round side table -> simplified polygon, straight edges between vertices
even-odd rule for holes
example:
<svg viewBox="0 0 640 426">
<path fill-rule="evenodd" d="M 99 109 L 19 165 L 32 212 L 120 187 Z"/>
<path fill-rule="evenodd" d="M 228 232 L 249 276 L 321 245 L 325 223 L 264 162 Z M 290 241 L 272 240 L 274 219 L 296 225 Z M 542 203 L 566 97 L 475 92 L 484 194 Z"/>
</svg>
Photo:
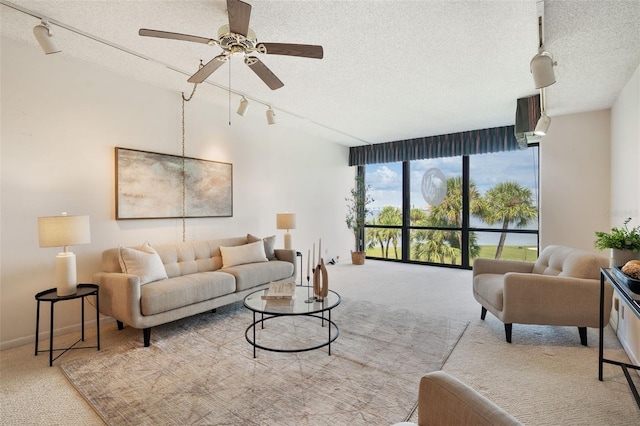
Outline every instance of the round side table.
<svg viewBox="0 0 640 426">
<path fill-rule="evenodd" d="M 52 366 L 54 360 L 58 358 L 71 349 L 90 349 L 95 348 L 100 351 L 99 303 L 99 286 L 95 284 L 78 284 L 76 294 L 65 296 L 58 296 L 56 288 L 43 291 L 35 295 L 37 303 L 35 342 L 35 357 L 41 352 L 47 352 L 47 350 L 38 350 L 39 327 L 40 317 L 40 302 L 50 302 L 50 317 L 49 354 L 49 365 Z M 76 299 L 81 298 L 81 338 L 67 348 L 55 349 L 53 347 L 54 313 L 54 307 L 56 303 L 63 301 Z M 85 340 L 84 307 L 85 299 L 89 296 L 95 296 L 97 342 L 95 346 L 89 346 L 75 347 L 78 343 Z M 54 358 L 53 353 L 58 351 L 63 351 Z"/>
</svg>

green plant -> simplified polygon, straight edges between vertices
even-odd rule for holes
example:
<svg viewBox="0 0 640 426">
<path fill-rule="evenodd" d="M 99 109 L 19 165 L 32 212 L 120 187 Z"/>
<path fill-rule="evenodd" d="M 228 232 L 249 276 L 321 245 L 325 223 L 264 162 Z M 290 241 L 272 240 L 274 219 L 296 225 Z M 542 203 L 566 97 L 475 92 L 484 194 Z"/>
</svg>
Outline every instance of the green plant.
<svg viewBox="0 0 640 426">
<path fill-rule="evenodd" d="M 621 227 L 616 227 L 612 228 L 610 233 L 600 231 L 596 231 L 595 234 L 597 238 L 594 243 L 595 247 L 601 250 L 608 249 L 630 250 L 634 252 L 640 251 L 640 226 L 629 229 L 628 224 L 631 220 L 630 216 L 624 221 L 624 225 Z"/>
<path fill-rule="evenodd" d="M 369 185 L 365 186 L 363 177 L 357 174 L 354 186 L 350 191 L 350 197 L 346 198 L 347 204 L 347 212 L 345 222 L 347 226 L 354 234 L 356 251 L 364 251 L 364 238 L 363 236 L 366 222 L 366 218 L 370 211 L 368 207 L 374 200 L 369 196 L 368 191 L 371 189 Z"/>
</svg>

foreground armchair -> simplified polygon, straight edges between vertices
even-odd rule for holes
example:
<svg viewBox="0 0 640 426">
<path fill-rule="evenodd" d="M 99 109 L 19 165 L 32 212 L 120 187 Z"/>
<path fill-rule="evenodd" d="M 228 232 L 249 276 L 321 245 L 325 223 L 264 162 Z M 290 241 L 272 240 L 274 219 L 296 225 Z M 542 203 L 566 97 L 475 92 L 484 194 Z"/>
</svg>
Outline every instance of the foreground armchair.
<svg viewBox="0 0 640 426">
<path fill-rule="evenodd" d="M 499 426 L 522 425 L 519 421 L 488 399 L 464 383 L 442 371 L 437 371 L 427 374 L 421 378 L 419 390 L 418 409 L 418 426 L 449 426 L 454 425 Z M 416 424 L 404 422 L 393 426 L 398 426 L 402 425 L 407 426 Z"/>
<path fill-rule="evenodd" d="M 588 252 L 567 247 L 552 245 L 544 249 L 535 263 L 531 262 L 487 259 L 476 259 L 473 266 L 473 293 L 476 300 L 482 305 L 481 319 L 485 320 L 486 312 L 490 312 L 505 324 L 506 341 L 511 343 L 512 323 L 566 326 L 578 326 L 581 343 L 587 345 L 586 327 L 599 328 L 600 268 L 608 268 L 608 260 Z M 609 318 L 613 291 L 611 286 L 605 286 L 605 320 Z"/>
</svg>

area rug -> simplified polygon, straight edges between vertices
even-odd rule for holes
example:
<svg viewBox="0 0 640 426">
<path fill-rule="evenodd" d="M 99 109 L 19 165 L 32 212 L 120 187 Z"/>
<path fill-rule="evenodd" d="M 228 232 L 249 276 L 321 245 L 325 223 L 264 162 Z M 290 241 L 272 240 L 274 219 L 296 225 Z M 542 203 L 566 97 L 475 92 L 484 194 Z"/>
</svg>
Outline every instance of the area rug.
<svg viewBox="0 0 640 426">
<path fill-rule="evenodd" d="M 71 382 L 108 425 L 116 425 L 296 425 L 388 425 L 408 418 L 416 405 L 419 381 L 422 374 L 440 369 L 469 323 L 450 318 L 421 315 L 368 302 L 344 299 L 333 311 L 332 318 L 339 326 L 339 337 L 331 346 L 331 356 L 326 348 L 298 353 L 281 353 L 258 350 L 254 359 L 251 345 L 245 340 L 245 331 L 253 315 L 240 304 L 233 304 L 209 313 L 153 328 L 151 347 L 144 348 L 141 343 L 141 331 L 127 328 L 119 333 L 131 333 L 131 340 L 112 348 L 105 348 L 91 356 L 62 363 L 60 367 Z M 328 328 L 319 325 L 320 319 L 286 317 L 267 321 L 264 330 L 258 330 L 258 341 L 267 345 L 289 345 L 300 347 L 327 337 Z"/>
</svg>

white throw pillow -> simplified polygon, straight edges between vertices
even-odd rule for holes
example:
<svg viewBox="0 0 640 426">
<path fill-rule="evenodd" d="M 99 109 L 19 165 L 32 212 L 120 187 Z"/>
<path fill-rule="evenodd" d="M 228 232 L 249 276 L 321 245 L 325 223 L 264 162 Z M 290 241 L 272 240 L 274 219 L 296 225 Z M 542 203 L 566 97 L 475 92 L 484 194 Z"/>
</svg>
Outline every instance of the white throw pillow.
<svg viewBox="0 0 640 426">
<path fill-rule="evenodd" d="M 220 247 L 222 258 L 223 268 L 243 264 L 259 262 L 267 262 L 268 260 L 265 254 L 264 245 L 262 241 L 255 242 L 239 246 L 225 247 Z"/>
<path fill-rule="evenodd" d="M 119 247 L 119 260 L 121 268 L 124 273 L 136 275 L 140 276 L 140 284 L 143 284 L 168 278 L 167 274 L 161 259 L 157 252 L 152 248 L 148 242 L 145 242 L 139 249 L 122 247 Z"/>
</svg>

